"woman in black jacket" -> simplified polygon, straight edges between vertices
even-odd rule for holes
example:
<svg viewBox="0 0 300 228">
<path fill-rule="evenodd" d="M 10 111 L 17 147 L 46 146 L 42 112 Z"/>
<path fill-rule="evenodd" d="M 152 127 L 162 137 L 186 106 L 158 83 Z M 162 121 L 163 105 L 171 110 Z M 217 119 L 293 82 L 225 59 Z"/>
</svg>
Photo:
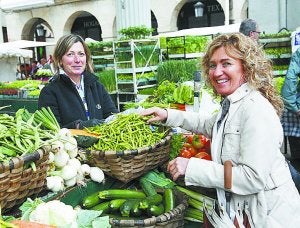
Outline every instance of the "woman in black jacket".
<svg viewBox="0 0 300 228">
<path fill-rule="evenodd" d="M 58 41 L 55 48 L 53 56 L 54 60 L 54 66 L 57 71 L 51 82 L 44 87 L 40 94 L 38 104 L 39 108 L 49 106 L 57 119 L 61 127 L 81 129 L 99 124 L 106 118 L 114 113 L 117 113 L 118 111 L 109 94 L 93 73 L 92 61 L 90 52 L 85 42 L 79 35 L 69 34 L 61 37 Z"/>
</svg>

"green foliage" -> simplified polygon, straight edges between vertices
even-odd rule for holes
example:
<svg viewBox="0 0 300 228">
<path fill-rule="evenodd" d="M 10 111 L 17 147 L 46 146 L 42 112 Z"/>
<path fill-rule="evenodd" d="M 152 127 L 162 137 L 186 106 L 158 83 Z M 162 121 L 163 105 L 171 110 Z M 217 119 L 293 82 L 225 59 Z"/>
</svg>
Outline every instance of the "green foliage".
<svg viewBox="0 0 300 228">
<path fill-rule="evenodd" d="M 211 36 L 188 36 L 184 37 L 176 37 L 166 38 L 166 45 L 168 48 L 168 54 L 177 54 L 192 53 L 204 52 L 208 44 L 211 40 Z"/>
<path fill-rule="evenodd" d="M 152 28 L 148 28 L 145 26 L 132 26 L 130 27 L 121 29 L 119 32 L 123 37 L 122 39 L 126 39 L 124 40 L 131 39 L 143 39 L 150 36 L 153 31 L 153 29 Z"/>
<path fill-rule="evenodd" d="M 282 87 L 284 83 L 285 79 L 285 77 L 276 77 L 273 79 L 274 85 L 274 86 L 278 94 L 281 94 Z"/>
<path fill-rule="evenodd" d="M 265 34 L 261 34 L 259 38 L 261 39 L 268 38 L 275 38 L 290 37 L 291 35 L 291 31 L 285 30 L 280 31 L 282 32 L 276 33 L 271 33 Z"/>
<path fill-rule="evenodd" d="M 179 134 L 173 134 L 172 137 L 171 141 L 170 148 L 169 160 L 172 160 L 179 156 L 180 150 L 182 149 L 184 142 L 185 144 L 186 139 L 182 133 L 177 133 Z"/>
<path fill-rule="evenodd" d="M 291 47 L 271 47 L 273 48 L 268 48 L 264 49 L 266 54 L 269 55 L 273 55 L 278 57 L 279 59 L 280 55 L 285 54 L 291 54 Z"/>
<path fill-rule="evenodd" d="M 199 60 L 198 60 L 192 59 L 194 60 L 172 60 L 166 61 L 158 65 L 157 72 L 157 79 L 158 83 L 160 83 L 166 80 L 177 83 L 177 82 L 181 82 L 193 80 L 194 76 L 194 72 L 199 69 Z"/>
<path fill-rule="evenodd" d="M 116 91 L 116 87 L 115 74 L 115 70 L 104 70 L 102 71 L 97 73 L 99 80 L 105 87 L 108 92 L 112 92 Z"/>
<path fill-rule="evenodd" d="M 92 54 L 92 55 L 107 54 L 107 52 L 113 53 L 112 52 L 112 41 L 98 41 L 94 42 L 87 42 L 87 44 Z"/>
</svg>

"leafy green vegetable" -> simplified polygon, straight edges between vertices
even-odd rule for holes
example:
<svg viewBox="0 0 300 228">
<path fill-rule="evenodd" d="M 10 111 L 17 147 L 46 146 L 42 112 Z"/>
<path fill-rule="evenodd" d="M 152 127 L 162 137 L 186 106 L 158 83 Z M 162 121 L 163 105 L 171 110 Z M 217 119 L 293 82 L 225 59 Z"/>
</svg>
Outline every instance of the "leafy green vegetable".
<svg viewBox="0 0 300 228">
<path fill-rule="evenodd" d="M 78 210 L 77 215 L 76 221 L 78 226 L 78 228 L 90 228 L 95 227 L 97 226 L 93 226 L 93 222 L 96 221 L 98 221 L 98 217 L 102 214 L 102 211 L 88 210 Z M 109 225 L 109 218 L 106 218 L 109 216 L 106 216 L 100 219 L 102 220 L 100 220 L 103 224 L 99 225 L 98 227 L 111 227 L 106 225 Z"/>
<path fill-rule="evenodd" d="M 185 142 L 185 138 L 182 133 L 177 133 L 179 134 L 173 134 L 172 137 L 170 146 L 170 150 L 169 159 L 172 160 L 174 159 L 179 155 L 180 151 L 180 150 Z"/>
</svg>

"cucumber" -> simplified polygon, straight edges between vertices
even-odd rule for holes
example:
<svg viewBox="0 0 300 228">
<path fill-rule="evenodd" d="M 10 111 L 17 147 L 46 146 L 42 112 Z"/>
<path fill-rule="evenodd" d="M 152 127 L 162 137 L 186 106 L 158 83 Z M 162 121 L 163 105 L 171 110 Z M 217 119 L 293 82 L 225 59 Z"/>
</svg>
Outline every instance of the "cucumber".
<svg viewBox="0 0 300 228">
<path fill-rule="evenodd" d="M 148 209 L 148 213 L 153 216 L 158 216 L 164 213 L 164 208 L 163 204 L 158 204 L 160 205 L 151 205 Z"/>
<path fill-rule="evenodd" d="M 92 207 L 92 208 L 89 209 L 91 210 L 102 211 L 102 213 L 106 213 L 110 211 L 110 206 L 109 208 L 110 201 L 105 201 L 107 202 L 104 202 Z"/>
<path fill-rule="evenodd" d="M 144 193 L 141 191 L 125 189 L 108 189 L 110 190 L 105 190 L 98 192 L 98 197 L 101 199 L 141 199 L 146 197 L 145 193 Z"/>
<path fill-rule="evenodd" d="M 135 203 L 132 208 L 131 210 L 131 214 L 136 217 L 137 217 L 141 216 L 142 212 L 142 210 L 140 210 L 139 205 L 140 202 L 136 203 Z"/>
<path fill-rule="evenodd" d="M 146 209 L 151 205 L 157 205 L 161 203 L 162 203 L 163 199 L 163 197 L 159 194 L 154 194 L 156 195 L 146 197 L 146 198 L 141 200 L 139 206 L 140 209 Z"/>
<path fill-rule="evenodd" d="M 82 202 L 83 207 L 86 208 L 90 208 L 100 203 L 101 201 L 101 200 L 98 196 L 98 192 L 94 193 L 85 197 Z"/>
<path fill-rule="evenodd" d="M 139 205 L 140 200 L 138 199 L 127 199 L 120 207 L 120 212 L 123 217 L 129 217 L 132 210 L 134 208 L 138 207 Z"/>
<path fill-rule="evenodd" d="M 109 206 L 112 212 L 113 211 L 119 210 L 120 206 L 127 200 L 125 199 L 113 199 L 115 200 L 111 200 Z"/>
<path fill-rule="evenodd" d="M 152 196 L 157 194 L 157 193 L 153 185 L 145 178 L 141 177 L 139 180 L 139 183 L 142 189 L 147 196 Z"/>
<path fill-rule="evenodd" d="M 165 189 L 163 197 L 164 199 L 165 212 L 168 212 L 174 209 L 175 205 L 175 201 L 174 194 L 172 189 L 168 188 L 169 189 Z"/>
</svg>

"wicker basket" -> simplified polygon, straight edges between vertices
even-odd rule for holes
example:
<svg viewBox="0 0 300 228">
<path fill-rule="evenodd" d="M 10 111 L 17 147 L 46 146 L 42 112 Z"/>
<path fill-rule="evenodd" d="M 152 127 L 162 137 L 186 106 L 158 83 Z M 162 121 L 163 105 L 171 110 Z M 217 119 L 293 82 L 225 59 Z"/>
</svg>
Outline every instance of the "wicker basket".
<svg viewBox="0 0 300 228">
<path fill-rule="evenodd" d="M 142 219 L 130 219 L 132 220 L 127 219 L 121 220 L 123 219 L 110 218 L 110 223 L 112 227 L 155 227 L 172 228 L 176 227 L 177 228 L 184 227 L 184 214 L 186 210 L 188 207 L 188 198 L 184 193 L 174 190 L 175 199 L 176 203 L 176 207 L 172 210 L 161 215 L 156 217 L 154 216 L 150 218 Z"/>
<path fill-rule="evenodd" d="M 102 169 L 106 174 L 123 182 L 126 183 L 142 175 L 148 171 L 157 167 L 165 162 L 169 159 L 170 145 L 172 133 L 173 132 L 169 131 L 168 135 L 158 143 L 152 146 L 148 147 L 140 148 L 136 150 L 116 151 L 95 151 L 97 150 L 86 151 L 89 161 L 88 161 L 91 165 L 96 166 Z"/>
<path fill-rule="evenodd" d="M 11 159 L 8 163 L 0 162 L 0 204 L 2 211 L 6 211 L 16 205 L 20 205 L 25 201 L 27 197 L 32 197 L 37 195 L 44 187 L 46 180 L 48 164 L 49 153 L 43 149 L 39 149 L 32 153 L 25 155 L 21 157 L 15 157 Z M 31 162 L 35 162 L 36 171 L 33 170 L 30 165 Z"/>
</svg>

